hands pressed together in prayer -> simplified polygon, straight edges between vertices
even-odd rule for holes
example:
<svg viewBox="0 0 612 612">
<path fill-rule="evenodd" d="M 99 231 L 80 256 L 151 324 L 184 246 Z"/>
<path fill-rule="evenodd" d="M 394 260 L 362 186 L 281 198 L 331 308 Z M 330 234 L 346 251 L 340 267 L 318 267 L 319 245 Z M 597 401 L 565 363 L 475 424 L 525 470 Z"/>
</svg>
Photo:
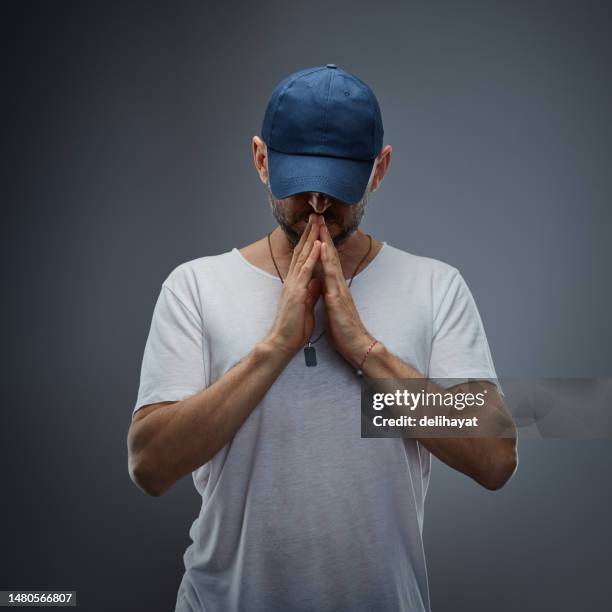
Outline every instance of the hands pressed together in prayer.
<svg viewBox="0 0 612 612">
<path fill-rule="evenodd" d="M 374 338 L 366 329 L 360 317 L 344 275 L 338 252 L 321 215 L 311 214 L 299 241 L 294 250 L 288 273 L 285 279 L 275 321 L 270 334 L 270 340 L 279 347 L 291 352 L 296 352 L 309 340 L 314 327 L 314 306 L 321 295 L 324 299 L 326 314 L 326 332 L 332 345 L 348 362 L 357 367 Z"/>
</svg>

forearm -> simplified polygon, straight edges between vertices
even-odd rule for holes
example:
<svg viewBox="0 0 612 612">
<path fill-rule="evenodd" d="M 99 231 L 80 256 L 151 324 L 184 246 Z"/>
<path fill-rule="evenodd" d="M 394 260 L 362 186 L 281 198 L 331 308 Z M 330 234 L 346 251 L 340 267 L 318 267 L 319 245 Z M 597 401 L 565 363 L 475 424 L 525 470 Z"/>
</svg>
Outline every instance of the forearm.
<svg viewBox="0 0 612 612">
<path fill-rule="evenodd" d="M 492 402 L 487 402 L 483 408 L 467 408 L 462 412 L 462 417 L 478 416 L 484 425 L 482 431 L 504 431 L 503 436 L 482 438 L 470 437 L 455 438 L 447 437 L 417 437 L 418 441 L 439 459 L 451 467 L 471 477 L 484 487 L 491 489 L 496 489 L 502 486 L 513 473 L 517 463 L 516 448 L 516 430 L 511 418 L 503 408 Z M 364 376 L 371 379 L 425 379 L 424 375 L 392 354 L 380 341 L 372 349 L 363 367 Z M 431 392 L 444 393 L 449 391 L 427 380 L 427 390 Z M 359 360 L 356 354 L 348 360 L 354 363 Z M 418 411 L 409 413 L 419 418 Z"/>
<path fill-rule="evenodd" d="M 180 478 L 196 469 L 208 461 L 230 441 L 287 365 L 292 356 L 285 351 L 276 348 L 271 340 L 267 339 L 256 345 L 250 353 L 210 386 L 188 398 L 154 411 L 140 422 L 131 443 L 142 480 L 151 483 L 150 489 L 161 494 Z"/>
</svg>

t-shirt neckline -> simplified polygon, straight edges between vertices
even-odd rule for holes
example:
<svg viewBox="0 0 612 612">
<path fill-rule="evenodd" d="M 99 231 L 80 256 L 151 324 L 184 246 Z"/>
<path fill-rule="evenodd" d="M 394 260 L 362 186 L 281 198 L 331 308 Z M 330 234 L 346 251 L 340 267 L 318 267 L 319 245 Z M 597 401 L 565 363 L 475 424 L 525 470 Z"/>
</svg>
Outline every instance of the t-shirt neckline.
<svg viewBox="0 0 612 612">
<path fill-rule="evenodd" d="M 233 247 L 232 250 L 244 264 L 256 272 L 280 283 L 281 281 L 278 275 L 274 275 L 254 265 L 244 257 L 237 247 Z M 355 282 L 370 270 L 379 260 L 383 251 L 388 250 L 387 242 L 383 240 L 382 242 L 382 246 L 374 258 L 369 264 L 356 275 L 353 280 L 353 284 Z M 348 283 L 350 279 L 345 279 Z"/>
</svg>

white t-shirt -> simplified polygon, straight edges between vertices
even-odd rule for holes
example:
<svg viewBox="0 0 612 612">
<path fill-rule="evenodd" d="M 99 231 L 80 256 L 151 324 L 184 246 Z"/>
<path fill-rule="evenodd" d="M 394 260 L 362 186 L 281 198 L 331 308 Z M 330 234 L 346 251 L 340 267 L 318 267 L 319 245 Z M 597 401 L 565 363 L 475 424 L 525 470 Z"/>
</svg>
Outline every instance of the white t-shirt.
<svg viewBox="0 0 612 612">
<path fill-rule="evenodd" d="M 351 366 L 331 347 L 325 333 L 316 344 L 318 366 L 306 367 L 302 350 L 297 353 L 233 438 L 210 461 L 192 473 L 195 486 L 202 497 L 201 511 L 189 530 L 192 542 L 184 553 L 185 572 L 178 591 L 176 610 L 218 612 L 247 609 L 251 612 L 352 610 L 418 611 L 431 609 L 422 536 L 424 502 L 430 474 L 431 454 L 413 438 L 361 438 L 360 380 Z M 143 358 L 139 391 L 134 410 L 151 403 L 185 399 L 209 386 L 251 351 L 272 327 L 282 286 L 279 278 L 249 263 L 236 248 L 222 254 L 198 258 L 175 267 L 163 283 L 155 308 Z M 442 262 L 408 253 L 385 243 L 373 261 L 353 279 L 351 293 L 366 329 L 399 358 L 430 378 L 497 378 L 475 301 L 458 270 Z M 312 338 L 317 338 L 325 324 L 324 301 L 321 297 L 315 307 L 316 323 Z"/>
</svg>

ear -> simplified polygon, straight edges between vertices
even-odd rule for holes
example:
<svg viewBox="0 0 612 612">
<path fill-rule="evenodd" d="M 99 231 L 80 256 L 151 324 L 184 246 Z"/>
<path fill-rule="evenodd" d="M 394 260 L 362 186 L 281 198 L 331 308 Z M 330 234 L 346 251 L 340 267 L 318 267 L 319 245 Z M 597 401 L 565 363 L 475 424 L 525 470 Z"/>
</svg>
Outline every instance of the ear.
<svg viewBox="0 0 612 612">
<path fill-rule="evenodd" d="M 252 150 L 255 167 L 263 184 L 267 184 L 268 180 L 267 151 L 266 143 L 259 137 L 255 135 L 252 140 Z"/>
<path fill-rule="evenodd" d="M 377 158 L 377 163 L 369 192 L 374 192 L 379 186 L 387 172 L 391 161 L 392 146 L 386 145 L 382 150 Z"/>
</svg>

